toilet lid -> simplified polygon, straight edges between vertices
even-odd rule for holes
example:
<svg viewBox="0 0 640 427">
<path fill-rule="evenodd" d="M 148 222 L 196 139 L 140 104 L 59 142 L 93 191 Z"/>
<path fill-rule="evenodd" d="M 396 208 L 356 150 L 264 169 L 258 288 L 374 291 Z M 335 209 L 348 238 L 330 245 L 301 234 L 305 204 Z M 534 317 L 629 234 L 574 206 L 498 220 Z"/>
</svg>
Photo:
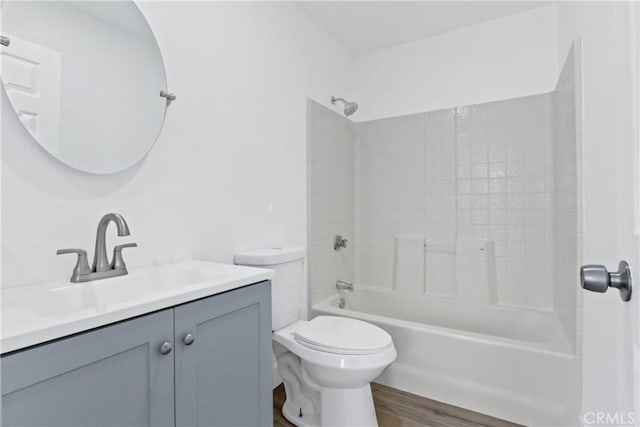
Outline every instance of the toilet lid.
<svg viewBox="0 0 640 427">
<path fill-rule="evenodd" d="M 366 322 L 350 318 L 333 316 L 320 316 L 300 325 L 294 332 L 295 339 L 301 344 L 320 351 L 343 354 L 368 354 L 375 353 L 392 345 L 392 338 L 387 332 L 376 326 Z"/>
</svg>

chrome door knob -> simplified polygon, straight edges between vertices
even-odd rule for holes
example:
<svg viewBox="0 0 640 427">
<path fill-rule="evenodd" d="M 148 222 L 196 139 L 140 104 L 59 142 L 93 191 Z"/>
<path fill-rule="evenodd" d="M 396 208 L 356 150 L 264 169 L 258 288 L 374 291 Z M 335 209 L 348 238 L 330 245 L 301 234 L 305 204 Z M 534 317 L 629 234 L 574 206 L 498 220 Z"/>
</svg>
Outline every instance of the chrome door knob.
<svg viewBox="0 0 640 427">
<path fill-rule="evenodd" d="M 169 342 L 165 342 L 161 345 L 160 349 L 160 353 L 164 355 L 165 355 L 169 354 L 172 350 L 172 344 Z"/>
<path fill-rule="evenodd" d="M 194 335 L 190 333 L 186 334 L 183 340 L 184 344 L 186 345 L 190 345 L 194 343 L 195 339 Z"/>
<path fill-rule="evenodd" d="M 632 276 L 629 264 L 625 260 L 619 262 L 618 271 L 609 273 L 604 265 L 583 265 L 580 272 L 581 287 L 590 291 L 602 293 L 606 292 L 609 287 L 617 288 L 623 301 L 630 301 L 632 292 Z"/>
</svg>

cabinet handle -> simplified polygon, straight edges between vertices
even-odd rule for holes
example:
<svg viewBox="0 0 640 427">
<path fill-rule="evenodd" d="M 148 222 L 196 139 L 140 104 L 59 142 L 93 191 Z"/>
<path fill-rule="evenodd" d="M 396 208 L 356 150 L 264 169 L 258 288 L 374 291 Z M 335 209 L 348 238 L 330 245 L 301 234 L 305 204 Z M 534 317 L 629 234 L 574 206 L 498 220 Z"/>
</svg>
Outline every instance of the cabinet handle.
<svg viewBox="0 0 640 427">
<path fill-rule="evenodd" d="M 165 342 L 161 345 L 160 349 L 160 353 L 164 355 L 165 355 L 169 354 L 172 350 L 172 344 L 169 342 Z"/>
<path fill-rule="evenodd" d="M 190 333 L 186 334 L 183 340 L 184 344 L 186 345 L 190 345 L 194 343 L 195 339 L 194 335 Z"/>
</svg>

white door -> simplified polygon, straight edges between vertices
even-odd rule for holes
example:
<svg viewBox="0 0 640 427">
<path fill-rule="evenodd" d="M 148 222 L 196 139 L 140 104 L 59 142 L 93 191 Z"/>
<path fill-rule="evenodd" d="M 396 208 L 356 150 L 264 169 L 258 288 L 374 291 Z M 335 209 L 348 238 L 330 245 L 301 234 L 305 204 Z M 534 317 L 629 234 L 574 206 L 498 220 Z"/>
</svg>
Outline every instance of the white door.
<svg viewBox="0 0 640 427">
<path fill-rule="evenodd" d="M 584 198 L 584 263 L 606 264 L 610 271 L 616 271 L 619 260 L 627 260 L 632 268 L 635 289 L 630 302 L 623 302 L 617 290 L 610 288 L 605 294 L 583 291 L 583 398 L 582 419 L 583 425 L 640 425 L 638 384 L 640 374 L 638 368 L 640 280 L 639 236 L 640 232 L 640 187 L 638 169 L 640 155 L 638 125 L 640 110 L 638 103 L 638 88 L 640 81 L 640 8 L 638 3 L 621 2 L 614 5 L 586 6 L 580 18 L 586 28 L 583 32 L 584 84 L 584 155 L 583 168 Z"/>
<path fill-rule="evenodd" d="M 60 52 L 20 38 L 9 34 L 2 34 L 10 38 L 10 45 L 2 48 L 1 65 L 3 83 L 10 102 L 27 129 L 32 133 L 35 138 L 51 152 L 55 153 L 58 149 L 59 137 L 61 74 L 61 57 Z"/>
</svg>

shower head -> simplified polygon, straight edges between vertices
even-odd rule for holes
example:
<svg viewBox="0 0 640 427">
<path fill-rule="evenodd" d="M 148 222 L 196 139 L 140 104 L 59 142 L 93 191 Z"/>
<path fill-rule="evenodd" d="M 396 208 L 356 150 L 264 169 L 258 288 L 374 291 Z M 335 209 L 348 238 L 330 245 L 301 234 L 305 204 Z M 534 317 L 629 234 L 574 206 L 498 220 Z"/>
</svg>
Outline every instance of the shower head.
<svg viewBox="0 0 640 427">
<path fill-rule="evenodd" d="M 333 95 L 331 98 L 331 102 L 334 106 L 336 102 L 336 101 L 340 101 L 344 103 L 344 113 L 347 117 L 351 115 L 356 112 L 358 108 L 358 104 L 355 102 L 349 102 L 342 98 L 337 98 Z"/>
</svg>

